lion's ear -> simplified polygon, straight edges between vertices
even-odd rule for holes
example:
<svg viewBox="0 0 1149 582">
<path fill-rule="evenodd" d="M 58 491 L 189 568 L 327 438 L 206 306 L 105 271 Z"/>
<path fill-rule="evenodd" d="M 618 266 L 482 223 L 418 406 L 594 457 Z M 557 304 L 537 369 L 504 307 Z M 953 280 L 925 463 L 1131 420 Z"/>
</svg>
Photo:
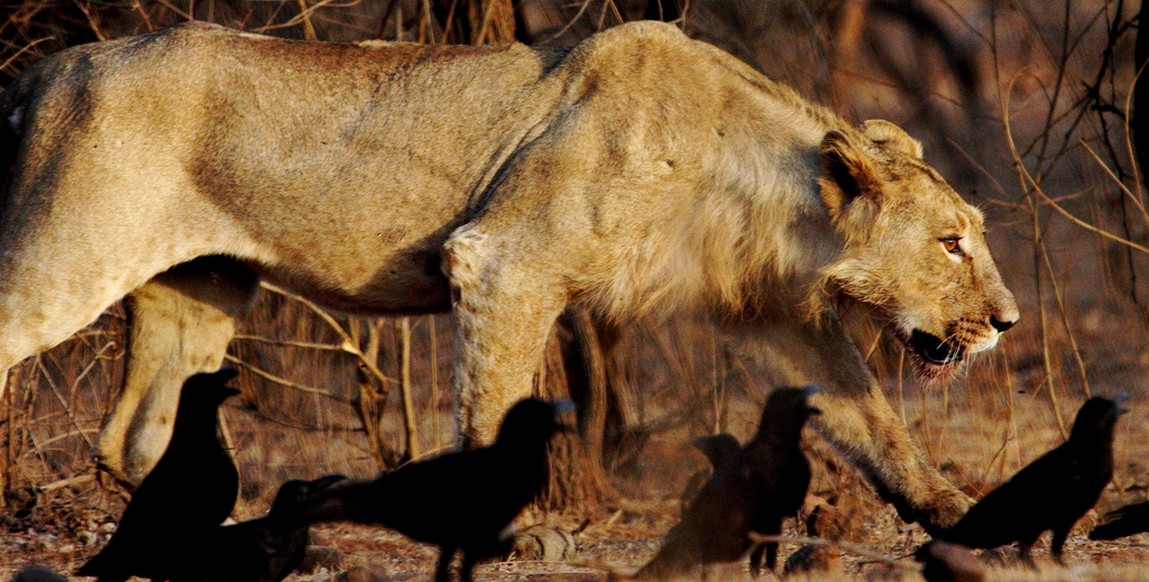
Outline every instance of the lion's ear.
<svg viewBox="0 0 1149 582">
<path fill-rule="evenodd" d="M 893 123 L 883 120 L 867 120 L 861 124 L 860 129 L 863 134 L 877 144 L 919 159 L 923 158 L 923 150 L 921 142 L 913 138 L 901 128 Z"/>
<path fill-rule="evenodd" d="M 868 154 L 864 151 L 845 133 L 834 130 L 826 134 L 820 146 L 820 152 L 823 168 L 823 176 L 820 180 L 821 194 L 824 203 L 835 220 L 860 197 L 877 190 L 879 182 Z"/>
</svg>

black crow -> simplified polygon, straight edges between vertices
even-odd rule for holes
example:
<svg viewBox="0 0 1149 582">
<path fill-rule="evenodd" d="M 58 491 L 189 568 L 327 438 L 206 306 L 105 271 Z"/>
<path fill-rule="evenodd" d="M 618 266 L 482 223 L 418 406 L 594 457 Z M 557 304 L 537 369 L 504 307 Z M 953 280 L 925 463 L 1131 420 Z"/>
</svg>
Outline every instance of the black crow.
<svg viewBox="0 0 1149 582">
<path fill-rule="evenodd" d="M 1149 501 L 1131 504 L 1109 512 L 1101 518 L 1100 524 L 1090 531 L 1089 540 L 1112 540 L 1144 532 L 1149 531 Z"/>
<path fill-rule="evenodd" d="M 735 437 L 726 432 L 713 435 L 706 435 L 695 437 L 691 442 L 692 446 L 702 452 L 711 464 L 710 468 L 702 469 L 693 474 L 687 482 L 680 497 L 681 505 L 680 512 L 684 514 L 689 504 L 705 484 L 716 468 L 735 459 L 741 450 L 741 446 Z"/>
<path fill-rule="evenodd" d="M 237 495 L 238 475 L 234 462 L 218 439 L 218 406 L 227 398 L 239 392 L 225 384 L 238 373 L 232 369 L 224 369 L 217 372 L 196 374 L 189 378 L 182 388 L 170 443 L 156 465 L 135 490 L 115 532 L 105 548 L 76 571 L 80 576 L 97 576 L 100 582 L 124 581 L 132 575 L 161 581 L 179 573 L 177 565 L 183 552 L 225 520 L 231 512 Z"/>
<path fill-rule="evenodd" d="M 536 398 L 529 398 L 516 403 L 508 412 L 501 425 L 495 443 L 487 447 L 445 454 L 428 460 L 413 462 L 386 473 L 371 481 L 340 484 L 330 488 L 309 514 L 312 521 L 348 520 L 387 527 L 418 541 L 439 546 L 441 551 L 434 578 L 441 582 L 449 580 L 449 570 L 453 555 L 462 552 L 461 578 L 466 582 L 472 580 L 473 569 L 478 562 L 506 553 L 514 543 L 512 520 L 543 492 L 549 478 L 548 459 L 549 442 L 554 435 L 566 429 L 559 415 L 573 405 L 566 401 L 552 403 Z"/>
<path fill-rule="evenodd" d="M 796 515 L 803 505 L 811 478 L 810 465 L 800 446 L 801 430 L 810 414 L 816 414 L 821 412 L 807 404 L 807 398 L 817 389 L 808 387 L 803 389 L 790 390 L 770 397 L 781 399 L 773 412 L 768 402 L 756 435 L 744 450 L 744 462 L 754 467 L 756 471 L 768 472 L 767 487 L 758 491 L 759 501 L 751 523 L 751 530 L 763 535 L 780 535 L 783 518 Z M 751 553 L 749 566 L 752 576 L 760 574 L 764 554 L 767 570 L 775 570 L 777 558 L 778 542 L 756 544 Z"/>
<path fill-rule="evenodd" d="M 801 505 L 810 479 L 809 467 L 799 447 L 800 432 L 808 417 L 819 412 L 808 404 L 807 399 L 817 389 L 807 388 L 778 388 L 771 393 L 763 411 L 757 434 L 731 461 L 722 463 L 691 504 L 679 524 L 669 531 L 658 554 L 634 575 L 635 579 L 664 579 L 681 575 L 698 566 L 739 560 L 753 546 L 748 534 L 753 531 L 767 535 L 778 533 L 783 516 L 795 513 Z M 755 558 L 759 559 L 765 551 L 768 567 L 774 568 L 777 543 L 755 550 Z"/>
<path fill-rule="evenodd" d="M 303 514 L 309 501 L 335 483 L 347 478 L 342 475 L 329 475 L 311 481 L 295 480 L 288 481 L 281 486 L 266 516 L 232 525 L 219 526 L 183 557 L 182 572 L 177 578 L 180 582 L 276 582 L 284 579 L 297 568 L 303 560 L 310 540 L 308 523 Z"/>
<path fill-rule="evenodd" d="M 714 435 L 708 435 L 696 437 L 691 441 L 692 445 L 706 456 L 714 469 L 720 467 L 736 458 L 742 447 L 733 435 L 724 432 Z"/>
<path fill-rule="evenodd" d="M 1062 563 L 1062 549 L 1072 527 L 1096 502 L 1113 474 L 1113 441 L 1115 424 L 1119 415 L 1126 411 L 1118 405 L 1128 397 L 1123 395 L 1112 399 L 1100 397 L 1091 398 L 1079 410 L 1067 441 L 1025 467 L 974 505 L 960 521 L 935 537 L 973 548 L 992 548 L 1018 541 L 1021 558 L 1032 566 L 1031 547 L 1045 530 L 1052 530 L 1051 553 L 1058 562 Z"/>
</svg>

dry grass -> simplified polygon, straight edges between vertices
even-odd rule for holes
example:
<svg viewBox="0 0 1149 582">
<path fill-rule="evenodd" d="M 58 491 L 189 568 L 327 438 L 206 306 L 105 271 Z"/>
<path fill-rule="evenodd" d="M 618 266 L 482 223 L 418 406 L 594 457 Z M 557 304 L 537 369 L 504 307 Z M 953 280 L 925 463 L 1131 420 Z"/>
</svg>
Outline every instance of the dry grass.
<svg viewBox="0 0 1149 582">
<path fill-rule="evenodd" d="M 1086 393 L 1131 392 L 1133 412 L 1120 423 L 1117 474 L 1100 507 L 1146 494 L 1149 469 L 1141 460 L 1149 447 L 1149 409 L 1142 383 L 1149 361 L 1144 345 L 1149 216 L 1125 124 L 1134 72 L 1132 54 L 1134 8 L 1121 1 L 925 0 L 904 11 L 905 2 L 846 0 L 710 0 L 686 6 L 683 25 L 691 34 L 714 42 L 768 73 L 857 118 L 888 117 L 925 139 L 928 156 L 962 193 L 989 211 L 992 244 L 1007 283 L 1022 303 L 1023 318 L 998 350 L 973 362 L 969 374 L 947 387 L 918 385 L 901 366 L 897 348 L 883 347 L 871 357 L 893 402 L 934 460 L 957 485 L 981 494 L 1058 441 Z M 265 292 L 230 353 L 244 368 L 242 397 L 224 410 L 244 482 L 236 518 L 257 516 L 280 481 L 335 472 L 368 476 L 413 448 L 425 454 L 454 443 L 450 324 L 446 317 L 410 319 L 411 417 L 420 440 L 411 447 L 398 385 L 386 380 L 401 377 L 399 337 L 391 322 L 317 314 L 298 303 Z M 0 547 L 0 576 L 33 559 L 69 570 L 98 548 L 126 498 L 114 484 L 92 479 L 91 447 L 123 374 L 124 316 L 117 307 L 75 339 L 26 363 L 0 414 L 12 489 Z M 590 518 L 580 538 L 583 559 L 631 571 L 650 555 L 677 516 L 679 491 L 703 461 L 684 445 L 695 434 L 722 429 L 748 436 L 769 379 L 749 377 L 703 323 L 679 321 L 634 328 L 628 341 L 629 401 L 646 436 L 639 449 L 612 461 L 612 479 L 623 496 L 616 506 L 560 518 L 570 528 Z M 405 0 L 243 2 L 170 0 L 157 2 L 33 1 L 15 2 L 0 26 L 0 84 L 38 58 L 66 45 L 150 30 L 192 17 L 279 35 L 337 40 L 378 37 L 443 40 L 442 3 Z M 852 541 L 890 557 L 903 557 L 926 538 L 919 528 L 902 524 L 850 470 L 821 463 L 815 492 L 836 497 L 853 518 Z M 527 0 L 519 5 L 528 28 L 515 35 L 567 46 L 598 29 L 638 17 L 646 5 L 639 0 Z M 388 532 L 355 526 L 319 527 L 321 537 L 345 553 L 345 565 L 376 569 L 391 579 L 425 578 L 433 552 Z M 1139 563 L 1149 557 L 1149 538 L 1141 536 L 1115 543 L 1069 542 L 1070 569 L 995 572 L 995 579 L 1141 579 Z M 495 579 L 603 579 L 602 571 L 567 565 L 518 562 L 482 567 L 478 575 Z M 374 366 L 373 389 L 380 402 L 373 415 L 365 415 L 357 366 L 366 359 Z M 508 35 L 484 29 L 495 10 L 478 11 L 473 38 Z M 859 576 L 882 568 L 847 555 L 845 573 Z M 350 335 L 360 354 L 329 348 L 346 340 Z M 28 498 L 39 500 L 26 514 L 17 511 Z M 297 578 L 328 579 L 330 571 Z"/>
</svg>

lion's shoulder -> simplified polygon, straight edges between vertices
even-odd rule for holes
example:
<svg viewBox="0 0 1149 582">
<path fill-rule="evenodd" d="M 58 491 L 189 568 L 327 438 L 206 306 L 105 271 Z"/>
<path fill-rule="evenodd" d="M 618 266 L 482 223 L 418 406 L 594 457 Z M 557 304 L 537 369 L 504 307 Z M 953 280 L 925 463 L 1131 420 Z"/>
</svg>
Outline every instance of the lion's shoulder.
<svg viewBox="0 0 1149 582">
<path fill-rule="evenodd" d="M 674 58 L 683 51 L 697 51 L 692 45 L 696 43 L 688 37 L 676 26 L 658 21 L 637 21 L 623 24 L 591 36 L 575 47 L 571 54 L 573 60 L 586 62 L 599 67 L 612 63 L 637 63 L 656 62 L 668 64 L 666 57 Z"/>
</svg>

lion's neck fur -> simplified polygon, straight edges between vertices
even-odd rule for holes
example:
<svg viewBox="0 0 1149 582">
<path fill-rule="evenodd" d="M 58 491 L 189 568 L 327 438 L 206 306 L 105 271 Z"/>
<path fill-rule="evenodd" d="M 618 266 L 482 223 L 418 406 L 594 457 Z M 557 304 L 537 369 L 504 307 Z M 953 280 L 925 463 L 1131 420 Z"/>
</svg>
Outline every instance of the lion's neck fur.
<svg viewBox="0 0 1149 582">
<path fill-rule="evenodd" d="M 784 312 L 802 315 L 810 295 L 818 293 L 819 270 L 837 257 L 843 248 L 840 235 L 834 230 L 819 195 L 818 179 L 822 172 L 818 145 L 828 130 L 848 128 L 846 122 L 825 108 L 807 102 L 790 89 L 773 83 L 732 56 L 698 42 L 731 73 L 727 90 L 737 91 L 739 103 L 705 155 L 703 179 L 686 211 L 667 219 L 665 229 L 643 242 L 650 248 L 630 249 L 630 268 L 617 274 L 601 305 L 608 315 L 622 317 L 624 313 L 660 316 L 684 309 L 707 312 L 718 317 L 740 319 Z"/>
</svg>

